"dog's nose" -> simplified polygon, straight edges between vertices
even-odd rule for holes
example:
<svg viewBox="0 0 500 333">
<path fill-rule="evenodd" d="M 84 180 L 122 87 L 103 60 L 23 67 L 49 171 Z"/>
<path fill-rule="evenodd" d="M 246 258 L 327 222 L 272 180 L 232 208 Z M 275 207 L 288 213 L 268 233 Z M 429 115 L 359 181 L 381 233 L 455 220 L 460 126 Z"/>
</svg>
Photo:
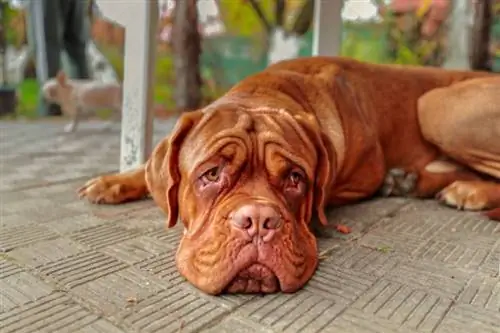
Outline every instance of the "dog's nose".
<svg viewBox="0 0 500 333">
<path fill-rule="evenodd" d="M 256 238 L 257 234 L 264 242 L 271 240 L 277 230 L 281 227 L 282 221 L 280 214 L 276 209 L 270 206 L 261 204 L 248 204 L 250 205 L 245 205 L 239 208 L 231 214 L 230 218 L 232 226 L 247 233 L 250 238 Z"/>
</svg>

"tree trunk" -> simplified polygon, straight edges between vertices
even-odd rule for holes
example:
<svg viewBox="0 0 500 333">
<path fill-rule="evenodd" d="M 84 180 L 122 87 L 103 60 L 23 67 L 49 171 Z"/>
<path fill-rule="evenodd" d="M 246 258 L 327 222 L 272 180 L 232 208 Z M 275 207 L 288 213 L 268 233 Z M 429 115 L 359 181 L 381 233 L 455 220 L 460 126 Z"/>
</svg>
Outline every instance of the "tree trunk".
<svg viewBox="0 0 500 333">
<path fill-rule="evenodd" d="M 172 31 L 173 60 L 175 72 L 175 87 L 174 98 L 177 108 L 184 110 L 192 110 L 199 107 L 202 100 L 201 85 L 202 85 L 199 66 L 201 50 L 201 38 L 198 29 L 198 20 L 196 0 L 177 0 L 174 12 Z"/>
<path fill-rule="evenodd" d="M 470 60 L 472 69 L 477 70 L 490 70 L 489 60 L 490 56 L 489 52 L 490 46 L 490 27 L 492 23 L 491 13 L 492 7 L 492 0 L 484 0 L 482 1 L 476 1 L 473 3 L 474 9 L 474 18 L 471 36 L 470 51 Z"/>
</svg>

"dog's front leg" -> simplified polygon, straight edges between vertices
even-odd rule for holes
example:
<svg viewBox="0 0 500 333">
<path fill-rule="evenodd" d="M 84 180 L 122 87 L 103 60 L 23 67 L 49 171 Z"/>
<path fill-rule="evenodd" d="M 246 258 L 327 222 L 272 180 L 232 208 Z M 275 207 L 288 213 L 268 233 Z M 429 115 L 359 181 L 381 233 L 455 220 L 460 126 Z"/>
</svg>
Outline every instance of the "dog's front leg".
<svg viewBox="0 0 500 333">
<path fill-rule="evenodd" d="M 76 130 L 78 126 L 81 116 L 82 111 L 79 107 L 75 107 L 73 111 L 74 112 L 69 113 L 72 115 L 72 119 L 70 123 L 67 124 L 64 128 L 64 132 L 67 133 L 74 133 Z"/>
</svg>

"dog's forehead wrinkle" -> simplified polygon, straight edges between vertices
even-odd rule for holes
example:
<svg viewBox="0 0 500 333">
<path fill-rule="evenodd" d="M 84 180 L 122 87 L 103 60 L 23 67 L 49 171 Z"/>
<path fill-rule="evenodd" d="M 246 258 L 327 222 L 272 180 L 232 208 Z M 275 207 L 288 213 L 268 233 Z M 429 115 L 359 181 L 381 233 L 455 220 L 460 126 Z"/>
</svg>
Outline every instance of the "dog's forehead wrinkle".
<svg viewBox="0 0 500 333">
<path fill-rule="evenodd" d="M 292 115 L 285 109 L 268 106 L 242 107 L 234 110 L 220 106 L 218 109 L 214 108 L 208 111 L 192 132 L 181 149 L 180 163 L 188 172 L 192 172 L 202 164 L 210 160 L 221 156 L 221 150 L 226 146 L 233 143 L 240 147 L 245 160 L 250 161 L 258 168 L 259 164 L 264 170 L 277 160 L 271 155 L 280 156 L 290 163 L 300 166 L 310 176 L 317 158 L 314 144 L 310 142 L 301 122 L 313 121 L 309 115 Z M 302 153 L 304 158 L 295 158 Z"/>
<path fill-rule="evenodd" d="M 221 115 L 221 113 L 211 111 L 203 121 L 199 123 L 195 131 L 190 134 L 185 143 L 181 148 L 180 157 L 180 164 L 191 172 L 199 166 L 207 161 L 220 155 L 223 148 L 231 144 L 235 144 L 247 154 L 251 149 L 252 144 L 247 129 L 253 125 L 253 120 L 247 115 L 243 113 L 232 113 L 233 117 L 227 118 L 221 122 L 216 115 Z"/>
</svg>

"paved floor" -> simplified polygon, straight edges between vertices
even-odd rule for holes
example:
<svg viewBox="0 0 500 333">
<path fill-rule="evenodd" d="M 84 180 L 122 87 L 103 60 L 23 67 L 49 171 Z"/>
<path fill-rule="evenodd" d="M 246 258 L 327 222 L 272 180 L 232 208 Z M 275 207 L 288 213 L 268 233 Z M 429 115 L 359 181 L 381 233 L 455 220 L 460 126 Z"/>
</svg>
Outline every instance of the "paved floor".
<svg viewBox="0 0 500 333">
<path fill-rule="evenodd" d="M 330 218 L 351 226 L 355 232 L 348 236 L 337 235 L 319 240 L 321 265 L 309 284 L 299 293 L 262 296 L 232 296 L 212 297 L 200 293 L 183 280 L 175 270 L 174 255 L 179 235 L 178 229 L 164 230 L 164 218 L 150 200 L 118 206 L 93 206 L 77 199 L 75 189 L 86 179 L 94 175 L 115 170 L 118 164 L 119 129 L 103 130 L 100 123 L 87 124 L 77 135 L 61 135 L 62 123 L 26 123 L 0 122 L 1 227 L 0 236 L 0 332 L 206 332 L 380 332 L 433 332 L 472 333 L 500 332 L 500 224 L 484 220 L 476 214 L 457 212 L 430 202 L 395 199 L 376 200 L 331 212 Z M 170 123 L 163 123 L 155 130 L 157 140 L 172 127 Z"/>
</svg>

